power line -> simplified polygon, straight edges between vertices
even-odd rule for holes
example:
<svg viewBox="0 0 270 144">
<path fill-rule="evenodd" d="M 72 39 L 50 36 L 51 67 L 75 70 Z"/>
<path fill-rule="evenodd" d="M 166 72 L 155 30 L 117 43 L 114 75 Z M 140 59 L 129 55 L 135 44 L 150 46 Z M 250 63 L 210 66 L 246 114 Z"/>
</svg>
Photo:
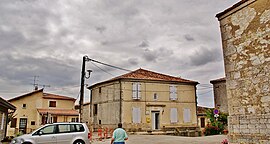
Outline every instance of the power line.
<svg viewBox="0 0 270 144">
<path fill-rule="evenodd" d="M 106 71 L 95 64 L 91 61 L 92 64 L 104 72 L 112 76 L 114 76 L 114 75 Z"/>
<path fill-rule="evenodd" d="M 97 61 L 98 60 L 91 59 L 87 57 L 87 61 L 91 61 L 94 62 L 107 66 L 121 70 L 130 72 L 131 70 L 126 69 L 116 66 L 115 66 L 101 62 Z"/>
</svg>

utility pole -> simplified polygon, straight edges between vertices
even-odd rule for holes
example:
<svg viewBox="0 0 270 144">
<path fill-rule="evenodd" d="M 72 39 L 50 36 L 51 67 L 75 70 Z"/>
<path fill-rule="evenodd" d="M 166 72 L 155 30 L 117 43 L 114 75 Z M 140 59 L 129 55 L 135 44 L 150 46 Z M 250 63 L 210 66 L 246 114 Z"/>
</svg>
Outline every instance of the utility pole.
<svg viewBox="0 0 270 144">
<path fill-rule="evenodd" d="M 79 110 L 80 118 L 80 122 L 82 122 L 83 110 L 84 94 L 84 88 L 85 78 L 88 78 L 86 79 L 90 78 L 90 74 L 92 72 L 91 70 L 87 70 L 87 71 L 89 75 L 89 76 L 86 76 L 85 67 L 86 60 L 87 61 L 91 60 L 86 56 L 84 56 L 83 58 L 82 67 L 81 76 L 81 80 L 80 95 L 79 106 L 80 106 Z"/>
</svg>

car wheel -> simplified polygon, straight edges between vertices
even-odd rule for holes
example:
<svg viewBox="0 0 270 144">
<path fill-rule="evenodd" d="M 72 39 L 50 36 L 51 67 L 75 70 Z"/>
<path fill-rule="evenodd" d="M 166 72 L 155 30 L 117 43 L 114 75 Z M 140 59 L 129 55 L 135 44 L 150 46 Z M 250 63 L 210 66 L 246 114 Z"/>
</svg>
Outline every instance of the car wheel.
<svg viewBox="0 0 270 144">
<path fill-rule="evenodd" d="M 33 144 L 30 142 L 25 142 L 22 144 Z"/>
<path fill-rule="evenodd" d="M 84 144 L 86 143 L 82 140 L 77 140 L 72 144 Z"/>
</svg>

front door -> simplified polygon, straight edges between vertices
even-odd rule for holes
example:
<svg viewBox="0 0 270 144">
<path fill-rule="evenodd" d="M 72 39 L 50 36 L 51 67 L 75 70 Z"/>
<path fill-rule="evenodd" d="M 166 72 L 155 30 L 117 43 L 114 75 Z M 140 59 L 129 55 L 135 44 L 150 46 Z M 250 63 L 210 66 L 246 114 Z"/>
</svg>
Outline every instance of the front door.
<svg viewBox="0 0 270 144">
<path fill-rule="evenodd" d="M 159 118 L 160 112 L 158 111 L 152 111 L 152 129 L 155 130 L 159 129 L 159 125 L 160 117 Z"/>
<path fill-rule="evenodd" d="M 23 133 L 24 134 L 26 134 L 27 130 L 26 132 L 27 128 L 27 118 L 20 118 L 19 127 L 19 131 Z"/>
</svg>

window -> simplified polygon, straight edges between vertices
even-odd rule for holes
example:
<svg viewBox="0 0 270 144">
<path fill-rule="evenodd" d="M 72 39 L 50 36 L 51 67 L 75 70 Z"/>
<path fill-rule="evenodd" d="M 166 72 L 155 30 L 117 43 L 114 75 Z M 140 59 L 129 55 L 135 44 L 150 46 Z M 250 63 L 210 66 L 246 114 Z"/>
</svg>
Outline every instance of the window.
<svg viewBox="0 0 270 144">
<path fill-rule="evenodd" d="M 73 118 L 72 117 L 71 122 L 79 122 L 78 119 L 79 118 Z"/>
<path fill-rule="evenodd" d="M 132 91 L 133 92 L 132 97 L 134 99 L 140 99 L 141 97 L 141 84 L 139 83 L 132 83 L 132 88 L 133 86 Z"/>
<path fill-rule="evenodd" d="M 17 120 L 17 118 L 13 118 L 11 122 L 11 126 L 9 127 L 13 128 L 16 128 Z"/>
<path fill-rule="evenodd" d="M 49 101 L 49 107 L 56 107 L 56 101 Z"/>
<path fill-rule="evenodd" d="M 58 125 L 58 132 L 61 133 L 66 133 L 71 131 L 70 127 L 71 129 L 70 125 L 60 124 L 62 125 Z"/>
<path fill-rule="evenodd" d="M 43 134 L 53 134 L 54 132 L 55 126 L 53 125 L 49 125 L 51 126 L 48 126 L 40 130 L 42 133 Z"/>
<path fill-rule="evenodd" d="M 26 104 L 23 104 L 22 107 L 23 108 L 25 109 L 26 108 Z"/>
<path fill-rule="evenodd" d="M 102 91 L 101 87 L 99 87 L 99 93 L 103 92 Z"/>
<path fill-rule="evenodd" d="M 2 131 L 4 128 L 5 117 L 5 113 L 2 113 L 1 128 Z"/>
<path fill-rule="evenodd" d="M 201 119 L 201 128 L 204 128 L 205 126 L 205 118 L 201 118 L 200 121 Z"/>
<path fill-rule="evenodd" d="M 141 115 L 140 108 L 137 108 L 133 107 L 132 114 L 133 118 L 132 116 L 133 122 L 134 123 L 141 123 Z"/>
<path fill-rule="evenodd" d="M 171 108 L 170 115 L 170 119 L 171 123 L 177 123 L 178 122 L 178 118 L 176 117 L 178 117 L 177 112 L 177 108 Z"/>
<path fill-rule="evenodd" d="M 184 111 L 184 123 L 192 122 L 191 121 L 190 109 L 185 108 Z"/>
<path fill-rule="evenodd" d="M 177 100 L 177 87 L 175 85 L 171 85 L 170 88 L 170 100 Z"/>
<path fill-rule="evenodd" d="M 31 121 L 31 125 L 35 125 L 35 121 Z"/>
<path fill-rule="evenodd" d="M 78 124 L 75 125 L 77 131 L 80 132 L 81 132 L 85 131 L 84 127 L 82 126 L 84 125 Z"/>
<path fill-rule="evenodd" d="M 157 93 L 154 93 L 153 99 L 156 100 L 158 99 L 158 97 Z"/>
<path fill-rule="evenodd" d="M 95 117 L 98 113 L 98 105 L 96 104 L 94 104 L 93 113 Z"/>
</svg>

